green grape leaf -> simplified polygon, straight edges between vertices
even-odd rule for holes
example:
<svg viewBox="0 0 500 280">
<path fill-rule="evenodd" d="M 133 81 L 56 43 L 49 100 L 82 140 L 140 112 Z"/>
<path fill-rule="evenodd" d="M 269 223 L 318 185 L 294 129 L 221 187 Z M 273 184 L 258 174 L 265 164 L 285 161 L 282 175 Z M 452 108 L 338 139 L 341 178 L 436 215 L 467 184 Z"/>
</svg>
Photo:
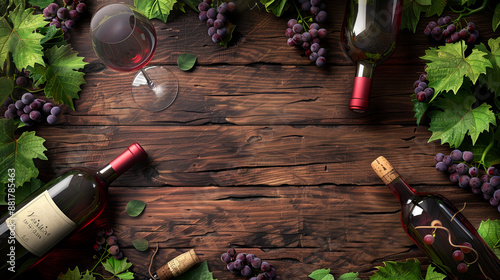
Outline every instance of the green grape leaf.
<svg viewBox="0 0 500 280">
<path fill-rule="evenodd" d="M 38 29 L 38 31 L 42 34 L 44 34 L 44 38 L 41 41 L 41 43 L 45 49 L 51 48 L 51 47 L 55 45 L 58 46 L 66 45 L 67 43 L 65 39 L 64 41 L 64 34 L 61 28 L 56 28 L 53 24 L 52 26 L 44 27 Z"/>
<path fill-rule="evenodd" d="M 199 265 L 192 268 L 188 271 L 176 277 L 176 280 L 217 280 L 213 278 L 213 274 L 209 271 L 207 261 L 204 261 Z"/>
<path fill-rule="evenodd" d="M 0 105 L 1 103 L 2 105 L 6 98 L 10 96 L 14 89 L 14 83 L 15 83 L 14 79 L 13 79 L 9 77 L 0 77 Z"/>
<path fill-rule="evenodd" d="M 83 274 L 81 280 L 94 280 L 96 279 L 93 275 L 89 270 L 86 270 L 85 274 Z"/>
<path fill-rule="evenodd" d="M 132 200 L 128 202 L 126 206 L 126 211 L 130 216 L 135 217 L 141 214 L 143 211 L 146 205 L 146 203 L 142 201 L 138 200 Z"/>
<path fill-rule="evenodd" d="M 492 248 L 496 255 L 500 258 L 500 220 L 489 220 L 489 219 L 485 221 L 482 221 L 478 229 L 478 232 L 487 244 Z"/>
<path fill-rule="evenodd" d="M 492 28 L 494 33 L 500 24 L 500 3 L 496 5 L 493 16 L 492 23 Z"/>
<path fill-rule="evenodd" d="M 28 2 L 32 5 L 40 7 L 41 9 L 45 8 L 54 1 L 52 0 L 29 0 Z"/>
<path fill-rule="evenodd" d="M 413 111 L 415 112 L 414 118 L 415 116 L 417 125 L 419 125 L 422 119 L 422 118 L 425 114 L 425 113 L 430 106 L 430 103 L 426 102 L 420 102 L 416 99 L 414 95 L 413 94 L 411 102 L 412 101 L 414 105 Z"/>
<path fill-rule="evenodd" d="M 330 275 L 330 269 L 319 269 L 312 272 L 312 273 L 307 276 L 315 280 L 321 280 L 328 275 Z"/>
<path fill-rule="evenodd" d="M 34 86 L 38 86 L 46 82 L 44 90 L 46 96 L 54 99 L 54 101 L 68 105 L 75 111 L 73 99 L 79 99 L 78 92 L 81 90 L 80 85 L 85 84 L 84 73 L 78 70 L 82 69 L 87 63 L 83 62 L 83 58 L 77 56 L 78 52 L 72 50 L 71 45 L 64 45 L 62 46 L 54 46 L 45 51 L 45 57 L 47 61 L 47 66 L 37 64 L 32 68 L 28 68 L 30 71 L 30 77 L 33 78 Z"/>
<path fill-rule="evenodd" d="M 358 277 L 359 275 L 359 273 L 357 272 L 349 272 L 351 273 L 346 273 L 340 276 L 337 280 L 360 280 L 362 279 Z"/>
<path fill-rule="evenodd" d="M 236 25 L 232 24 L 231 22 L 227 22 L 226 24 L 227 34 L 220 43 L 220 47 L 221 46 L 228 48 L 227 47 L 229 43 L 232 39 L 233 33 L 236 28 Z"/>
<path fill-rule="evenodd" d="M 462 143 L 466 135 L 470 136 L 474 145 L 482 131 L 489 131 L 489 124 L 496 125 L 496 118 L 489 104 L 484 103 L 473 109 L 472 106 L 475 101 L 475 97 L 467 94 L 464 92 L 454 95 L 449 92 L 441 98 L 436 99 L 433 103 L 434 106 L 443 110 L 435 110 L 427 114 L 431 120 L 429 130 L 433 132 L 428 142 L 440 139 L 442 144 L 449 143 L 450 147 L 459 147 Z"/>
<path fill-rule="evenodd" d="M 415 0 L 406 0 L 404 4 L 403 17 L 402 15 L 401 28 L 402 30 L 407 29 L 414 33 L 415 33 L 421 14 L 421 13 L 426 12 L 429 8 L 429 6 L 423 5 L 420 4 L 419 1 Z"/>
<path fill-rule="evenodd" d="M 434 15 L 436 15 L 440 16 L 446 7 L 447 3 L 447 0 L 434 0 L 431 5 L 427 11 L 425 15 L 426 17 L 430 17 Z"/>
<path fill-rule="evenodd" d="M 45 26 L 46 22 L 42 14 L 34 15 L 34 8 L 25 9 L 24 1 L 6 16 L 0 17 L 0 69 L 4 69 L 5 62 L 11 53 L 13 61 L 17 68 L 21 69 L 38 64 L 44 65 L 42 47 L 40 43 L 44 35 L 36 32 L 37 28 Z"/>
<path fill-rule="evenodd" d="M 134 4 L 136 8 L 144 14 L 147 18 L 152 19 L 154 18 L 159 19 L 166 23 L 168 17 L 170 13 L 173 9 L 174 5 L 178 0 L 134 0 Z"/>
<path fill-rule="evenodd" d="M 121 273 L 115 276 L 118 277 L 120 279 L 126 280 L 130 280 L 134 279 L 134 275 L 133 272 L 127 271 L 128 272 Z"/>
<path fill-rule="evenodd" d="M 488 44 L 490 47 L 491 51 L 488 50 L 486 46 L 482 43 L 476 46 L 477 49 L 483 52 L 487 53 L 487 58 L 492 65 L 492 69 L 488 69 L 486 73 L 481 75 L 479 78 L 479 84 L 486 84 L 487 88 L 497 94 L 500 94 L 500 80 L 497 78 L 500 77 L 500 37 L 496 39 L 489 39 Z"/>
<path fill-rule="evenodd" d="M 263 4 L 267 12 L 272 13 L 279 18 L 287 8 L 289 6 L 287 0 L 260 0 L 260 3 Z"/>
<path fill-rule="evenodd" d="M 135 239 L 137 240 L 133 240 L 132 243 L 135 249 L 136 249 L 140 251 L 146 251 L 149 247 L 149 242 L 145 239 Z"/>
<path fill-rule="evenodd" d="M 14 133 L 16 126 L 13 119 L 0 119 L 0 182 L 5 183 L 9 182 L 8 169 L 15 169 L 15 182 L 16 187 L 23 185 L 26 182 L 38 176 L 39 172 L 32 159 L 39 158 L 37 159 L 48 160 L 44 153 L 47 149 L 43 145 L 44 139 L 35 135 L 35 131 L 27 132 L 23 132 L 18 139 L 15 138 Z"/>
<path fill-rule="evenodd" d="M 384 266 L 377 266 L 378 271 L 374 275 L 370 276 L 370 280 L 421 280 L 421 270 L 420 263 L 416 258 L 414 261 L 408 260 L 405 262 L 398 262 L 388 261 L 384 262 Z"/>
<path fill-rule="evenodd" d="M 192 69 L 196 62 L 197 56 L 189 53 L 185 53 L 180 55 L 177 62 L 179 67 L 182 71 L 188 71 Z"/>
<path fill-rule="evenodd" d="M 81 274 L 77 265 L 74 270 L 68 269 L 66 273 L 62 273 L 62 272 L 58 275 L 57 280 L 80 280 L 81 278 Z"/>
<path fill-rule="evenodd" d="M 435 92 L 433 99 L 442 91 L 451 91 L 455 93 L 459 90 L 463 83 L 464 77 L 468 77 L 475 84 L 480 74 L 485 74 L 488 67 L 490 68 L 493 66 L 485 56 L 488 54 L 477 49 L 473 49 L 471 54 L 465 58 L 466 43 L 462 41 L 456 43 L 443 45 L 437 48 L 431 48 L 426 51 L 426 55 L 420 58 L 429 61 L 426 71 L 429 82 L 428 86 L 434 88 Z"/>
<path fill-rule="evenodd" d="M 430 265 L 429 265 L 427 269 L 425 280 L 442 280 L 446 278 L 446 275 L 435 271 L 435 268 Z"/>
<path fill-rule="evenodd" d="M 109 272 L 116 276 L 127 271 L 132 265 L 132 263 L 128 262 L 126 257 L 120 260 L 118 260 L 112 257 L 108 258 L 107 258 L 105 262 L 102 262 L 104 269 Z"/>
</svg>

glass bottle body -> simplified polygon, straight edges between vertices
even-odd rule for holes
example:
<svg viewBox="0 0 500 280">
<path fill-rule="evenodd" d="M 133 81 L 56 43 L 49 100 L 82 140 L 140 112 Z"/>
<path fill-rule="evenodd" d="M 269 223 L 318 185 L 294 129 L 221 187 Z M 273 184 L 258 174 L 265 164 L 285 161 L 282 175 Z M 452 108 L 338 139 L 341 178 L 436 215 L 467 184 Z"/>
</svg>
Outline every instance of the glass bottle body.
<svg viewBox="0 0 500 280">
<path fill-rule="evenodd" d="M 347 3 L 343 24 L 341 31 L 341 39 L 343 50 L 356 64 L 356 70 L 352 95 L 350 103 L 350 109 L 360 112 L 364 112 L 368 109 L 372 78 L 373 72 L 376 66 L 388 59 L 395 49 L 400 30 L 404 1 L 402 0 L 379 0 L 375 1 L 365 0 L 351 0 Z"/>
</svg>

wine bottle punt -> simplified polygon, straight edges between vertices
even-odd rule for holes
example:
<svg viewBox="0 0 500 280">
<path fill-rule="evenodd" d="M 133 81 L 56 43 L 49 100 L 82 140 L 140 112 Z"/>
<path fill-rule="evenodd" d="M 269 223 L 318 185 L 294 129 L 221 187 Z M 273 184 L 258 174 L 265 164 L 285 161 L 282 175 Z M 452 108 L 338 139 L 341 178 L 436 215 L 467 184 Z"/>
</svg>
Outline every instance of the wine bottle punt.
<svg viewBox="0 0 500 280">
<path fill-rule="evenodd" d="M 375 1 L 365 0 L 348 0 L 341 31 L 341 39 L 343 51 L 347 54 L 356 65 L 356 69 L 352 95 L 349 106 L 351 110 L 358 112 L 364 112 L 368 110 L 369 104 L 369 97 L 371 89 L 373 72 L 375 68 L 389 58 L 395 49 L 400 30 L 404 1 L 402 0 L 379 0 Z"/>
<path fill-rule="evenodd" d="M 394 194 L 401 204 L 401 223 L 407 234 L 427 256 L 429 260 L 444 272 L 452 279 L 456 280 L 481 279 L 496 280 L 500 279 L 500 260 L 486 243 L 473 226 L 459 210 L 448 200 L 444 197 L 436 194 L 418 193 L 400 177 L 398 173 L 384 157 L 380 157 L 371 163 L 373 169 Z"/>
<path fill-rule="evenodd" d="M 96 172 L 92 172 L 84 169 L 73 169 L 50 181 L 28 197 L 11 211 L 5 214 L 0 220 L 0 279 L 13 279 L 40 262 L 60 241 L 89 224 L 101 214 L 108 200 L 108 187 L 110 183 L 139 161 L 144 160 L 147 156 L 146 152 L 137 142 L 128 147 L 125 151 L 103 168 Z"/>
</svg>

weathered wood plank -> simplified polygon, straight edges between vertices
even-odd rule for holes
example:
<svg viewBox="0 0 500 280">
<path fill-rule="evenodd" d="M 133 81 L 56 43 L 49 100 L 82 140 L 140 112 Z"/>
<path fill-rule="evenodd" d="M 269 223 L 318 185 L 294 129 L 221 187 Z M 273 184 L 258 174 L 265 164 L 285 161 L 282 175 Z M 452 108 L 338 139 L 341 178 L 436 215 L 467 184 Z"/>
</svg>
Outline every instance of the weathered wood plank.
<svg viewBox="0 0 500 280">
<path fill-rule="evenodd" d="M 370 163 L 380 155 L 385 155 L 412 183 L 445 185 L 446 181 L 443 175 L 435 171 L 433 156 L 439 151 L 448 153 L 447 149 L 435 143 L 427 143 L 430 133 L 423 127 L 391 125 L 337 126 L 227 126 L 211 125 L 207 126 L 115 126 L 111 127 L 101 126 L 67 126 L 43 127 L 37 133 L 46 139 L 47 157 L 51 160 L 42 166 L 42 171 L 46 174 L 60 173 L 65 168 L 82 166 L 97 168 L 111 160 L 134 141 L 138 141 L 150 155 L 150 165 L 140 167 L 118 179 L 117 185 L 134 186 L 239 186 L 258 185 L 281 186 L 291 185 L 300 186 L 328 184 L 349 185 L 380 184 L 379 180 L 370 168 Z"/>
<path fill-rule="evenodd" d="M 327 69 L 305 66 L 255 65 L 250 67 L 218 66 L 197 67 L 191 72 L 183 72 L 175 67 L 170 67 L 179 81 L 179 93 L 173 105 L 162 112 L 150 112 L 140 109 L 133 101 L 130 91 L 134 73 L 121 73 L 110 70 L 86 75 L 87 82 L 79 99 L 75 101 L 76 111 L 67 108 L 60 118 L 60 123 L 71 125 L 196 125 L 204 124 L 301 125 L 320 124 L 324 125 L 377 124 L 415 124 L 411 95 L 413 91 L 413 83 L 419 76 L 422 70 L 422 66 L 381 66 L 375 73 L 370 103 L 370 109 L 367 113 L 361 114 L 350 111 L 348 106 L 352 90 L 354 67 L 332 67 Z"/>
</svg>

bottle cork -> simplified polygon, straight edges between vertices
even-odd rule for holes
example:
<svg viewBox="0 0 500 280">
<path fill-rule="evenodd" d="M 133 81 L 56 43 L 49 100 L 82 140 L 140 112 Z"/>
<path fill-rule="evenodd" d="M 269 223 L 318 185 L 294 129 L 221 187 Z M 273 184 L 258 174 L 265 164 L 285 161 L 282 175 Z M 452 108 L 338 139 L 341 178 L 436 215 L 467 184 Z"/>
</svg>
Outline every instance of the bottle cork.
<svg viewBox="0 0 500 280">
<path fill-rule="evenodd" d="M 381 156 L 380 156 L 372 162 L 371 165 L 376 174 L 380 177 L 385 184 L 389 184 L 390 183 L 400 175 L 397 172 L 385 157 Z"/>
<path fill-rule="evenodd" d="M 189 270 L 189 269 L 200 261 L 193 248 L 191 250 L 180 255 L 173 259 L 156 271 L 159 280 L 164 280 L 171 279 L 180 275 L 184 273 Z"/>
</svg>

